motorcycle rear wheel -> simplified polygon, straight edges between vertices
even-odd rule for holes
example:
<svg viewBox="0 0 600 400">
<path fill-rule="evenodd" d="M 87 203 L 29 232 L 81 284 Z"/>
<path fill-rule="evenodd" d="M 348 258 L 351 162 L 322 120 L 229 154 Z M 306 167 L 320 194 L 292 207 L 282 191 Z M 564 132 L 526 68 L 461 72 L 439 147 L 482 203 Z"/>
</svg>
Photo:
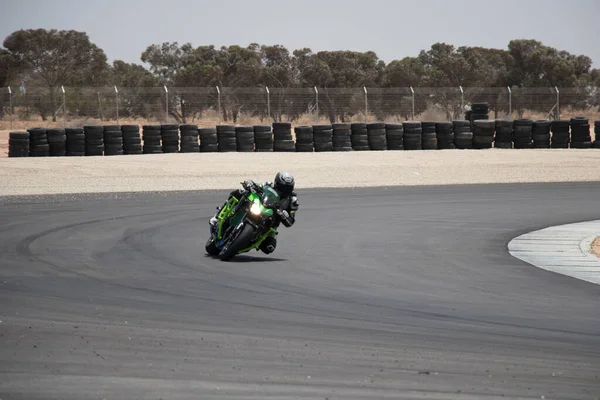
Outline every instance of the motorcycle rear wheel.
<svg viewBox="0 0 600 400">
<path fill-rule="evenodd" d="M 220 250 L 217 248 L 216 243 L 216 237 L 212 234 L 211 236 L 207 241 L 205 245 L 205 249 L 208 254 L 212 256 L 216 256 L 219 255 Z"/>
</svg>

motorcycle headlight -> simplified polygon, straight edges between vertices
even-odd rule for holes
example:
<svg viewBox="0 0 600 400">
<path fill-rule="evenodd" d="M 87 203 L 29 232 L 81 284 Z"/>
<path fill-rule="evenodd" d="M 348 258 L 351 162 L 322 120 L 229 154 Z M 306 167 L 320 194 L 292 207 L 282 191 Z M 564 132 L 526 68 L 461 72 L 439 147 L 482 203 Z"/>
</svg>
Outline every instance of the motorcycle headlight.
<svg viewBox="0 0 600 400">
<path fill-rule="evenodd" d="M 254 202 L 251 207 L 250 210 L 251 213 L 255 215 L 260 215 L 261 213 L 261 209 L 260 205 L 256 202 Z"/>
</svg>

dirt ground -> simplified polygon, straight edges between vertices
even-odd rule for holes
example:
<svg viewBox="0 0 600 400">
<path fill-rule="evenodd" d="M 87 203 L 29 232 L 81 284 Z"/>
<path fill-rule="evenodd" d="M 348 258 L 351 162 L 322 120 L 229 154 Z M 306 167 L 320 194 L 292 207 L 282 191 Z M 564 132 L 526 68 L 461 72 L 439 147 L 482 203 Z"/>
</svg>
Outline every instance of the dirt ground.
<svg viewBox="0 0 600 400">
<path fill-rule="evenodd" d="M 7 130 L 4 130 L 0 131 L 0 157 L 8 157 L 8 144 L 9 132 L 11 132 Z"/>
<path fill-rule="evenodd" d="M 592 252 L 597 256 L 600 258 L 600 236 L 596 238 L 592 244 Z"/>
<path fill-rule="evenodd" d="M 271 180 L 278 170 L 287 170 L 295 175 L 298 188 L 401 186 L 422 185 L 551 182 L 600 182 L 600 150 L 551 149 L 510 150 L 490 149 L 484 150 L 391 151 L 308 153 L 210 153 L 83 157 L 0 158 L 0 195 L 111 192 L 194 190 L 211 189 L 226 189 L 238 187 L 241 180 L 249 178 L 261 181 Z"/>
</svg>

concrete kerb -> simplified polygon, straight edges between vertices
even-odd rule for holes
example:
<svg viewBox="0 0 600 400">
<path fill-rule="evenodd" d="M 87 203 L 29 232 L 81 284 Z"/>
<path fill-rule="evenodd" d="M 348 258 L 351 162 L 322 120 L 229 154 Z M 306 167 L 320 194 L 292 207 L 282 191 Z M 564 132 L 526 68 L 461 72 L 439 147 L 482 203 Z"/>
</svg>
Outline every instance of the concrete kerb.
<svg viewBox="0 0 600 400">
<path fill-rule="evenodd" d="M 511 255 L 534 266 L 553 272 L 565 275 L 596 284 L 600 284 L 600 258 L 593 253 L 592 244 L 600 234 L 600 220 L 591 221 L 555 226 L 527 233 L 517 237 L 510 241 L 508 245 L 508 250 Z"/>
</svg>

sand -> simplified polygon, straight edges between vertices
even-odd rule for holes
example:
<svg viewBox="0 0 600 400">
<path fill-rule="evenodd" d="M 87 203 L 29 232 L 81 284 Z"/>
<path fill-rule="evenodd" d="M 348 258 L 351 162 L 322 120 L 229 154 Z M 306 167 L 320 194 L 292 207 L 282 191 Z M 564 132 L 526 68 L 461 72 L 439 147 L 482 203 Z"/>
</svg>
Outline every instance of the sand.
<svg viewBox="0 0 600 400">
<path fill-rule="evenodd" d="M 589 182 L 594 185 L 600 182 L 600 150 L 558 149 L 505 150 L 490 149 L 484 150 L 386 151 L 311 153 L 214 153 L 81 157 L 0 158 L 0 195 L 14 195 L 148 191 L 167 191 L 236 188 L 242 180 L 249 178 L 258 181 L 272 180 L 275 173 L 280 170 L 292 172 L 296 178 L 297 188 L 348 187 L 460 184 L 551 182 Z"/>
</svg>

